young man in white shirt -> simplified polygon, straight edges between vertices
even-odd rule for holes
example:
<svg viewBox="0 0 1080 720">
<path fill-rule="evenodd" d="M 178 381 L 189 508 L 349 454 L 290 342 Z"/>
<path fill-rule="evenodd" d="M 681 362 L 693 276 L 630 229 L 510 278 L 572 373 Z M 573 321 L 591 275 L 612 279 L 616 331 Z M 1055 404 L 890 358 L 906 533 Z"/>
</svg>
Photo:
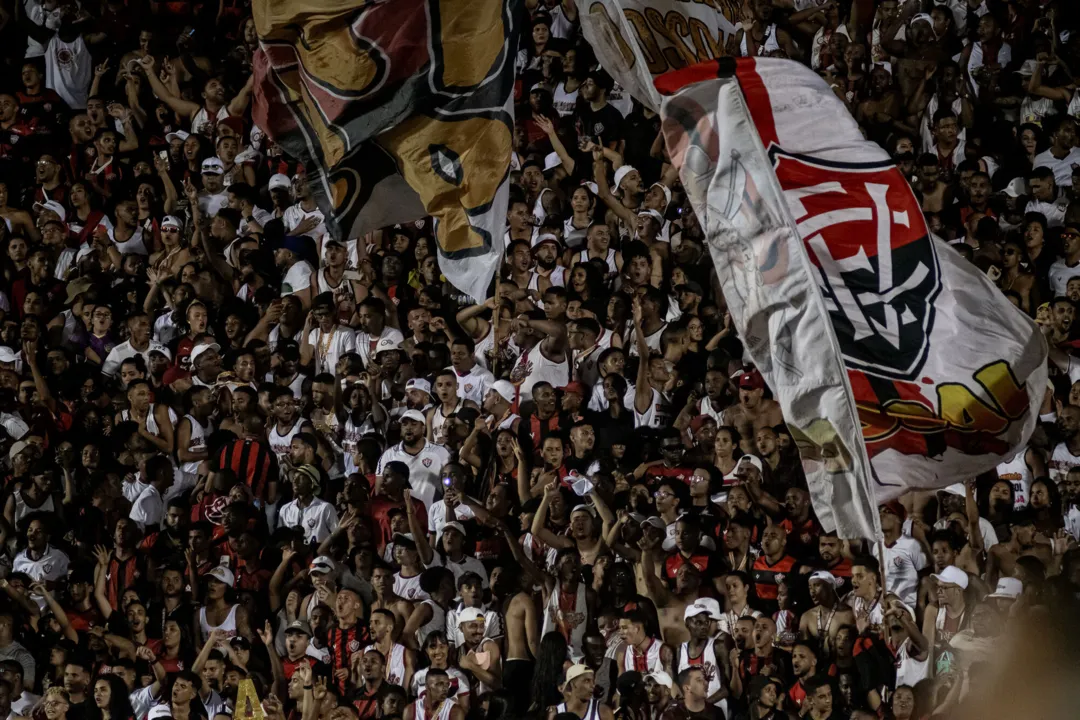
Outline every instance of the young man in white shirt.
<svg viewBox="0 0 1080 720">
<path fill-rule="evenodd" d="M 886 591 L 895 594 L 908 606 L 914 607 L 916 603 L 920 571 L 928 565 L 928 557 L 917 540 L 902 533 L 907 511 L 899 501 L 894 500 L 880 507 L 880 520 L 884 542 L 884 557 L 882 557 L 880 545 L 874 544 L 874 554 L 880 563 L 885 564 Z"/>
<path fill-rule="evenodd" d="M 426 441 L 426 421 L 424 415 L 417 410 L 408 410 L 400 417 L 402 441 L 385 451 L 379 459 L 376 470 L 376 487 L 381 486 L 383 470 L 388 462 L 399 461 L 405 464 L 409 470 L 409 483 L 412 489 L 412 496 L 423 502 L 426 509 L 431 507 L 441 486 L 440 472 L 444 465 L 450 462 L 450 454 L 446 447 Z"/>
<path fill-rule="evenodd" d="M 304 534 L 305 542 L 311 544 L 323 542 L 339 524 L 336 510 L 332 504 L 317 497 L 321 489 L 320 474 L 314 465 L 301 465 L 290 474 L 294 492 L 294 499 L 282 507 L 279 514 L 279 519 L 282 525 L 294 528 L 300 528 Z"/>
</svg>

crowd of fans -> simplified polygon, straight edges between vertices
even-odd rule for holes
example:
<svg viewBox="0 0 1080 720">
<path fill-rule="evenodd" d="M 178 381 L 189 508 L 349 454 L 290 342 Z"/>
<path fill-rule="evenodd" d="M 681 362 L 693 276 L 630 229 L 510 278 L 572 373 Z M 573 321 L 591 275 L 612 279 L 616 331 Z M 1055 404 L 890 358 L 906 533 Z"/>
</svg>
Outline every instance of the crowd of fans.
<svg viewBox="0 0 1080 720">
<path fill-rule="evenodd" d="M 719 290 L 705 239 L 659 137 L 659 121 L 601 70 L 580 32 L 574 1 L 529 0 L 517 65 L 517 122 L 503 266 L 489 298 L 468 299 L 441 277 L 430 219 L 335 241 L 297 166 L 250 120 L 252 56 L 258 44 L 248 1 L 18 0 L 0 7 L 0 406 L 3 489 L 0 552 L 0 720 L 141 720 L 249 717 L 248 680 L 270 720 L 497 719 L 611 720 L 919 718 L 948 714 L 985 688 L 985 667 L 1002 632 L 1080 590 L 1080 372 L 1075 315 L 1080 296 L 1079 138 L 1080 2 L 1058 0 L 747 0 L 727 45 L 729 54 L 791 57 L 816 69 L 911 181 L 933 232 L 985 271 L 1047 334 L 1053 382 L 1032 444 L 992 473 L 882 506 L 883 543 L 841 540 L 819 527 L 780 407 L 746 357 Z"/>
</svg>

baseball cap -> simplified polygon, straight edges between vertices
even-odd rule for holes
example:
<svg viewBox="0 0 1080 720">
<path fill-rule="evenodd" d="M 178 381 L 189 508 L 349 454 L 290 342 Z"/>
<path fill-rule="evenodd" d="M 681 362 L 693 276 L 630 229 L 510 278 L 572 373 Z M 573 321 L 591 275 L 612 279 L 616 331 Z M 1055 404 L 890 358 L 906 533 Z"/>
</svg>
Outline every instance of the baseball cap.
<svg viewBox="0 0 1080 720">
<path fill-rule="evenodd" d="M 12 460 L 17 456 L 28 448 L 30 444 L 25 441 L 19 440 L 12 444 L 11 448 L 9 450 L 9 459 Z"/>
<path fill-rule="evenodd" d="M 880 508 L 882 512 L 886 512 L 897 516 L 902 520 L 906 519 L 906 510 L 900 501 L 894 499 L 883 505 Z"/>
<path fill-rule="evenodd" d="M 574 381 L 565 385 L 560 389 L 565 393 L 575 393 L 581 395 L 585 394 L 584 386 L 580 382 Z"/>
<path fill-rule="evenodd" d="M 399 418 L 400 421 L 409 420 L 426 424 L 426 419 L 420 411 L 413 409 L 405 411 Z"/>
<path fill-rule="evenodd" d="M 12 348 L 5 346 L 0 346 L 0 363 L 14 363 L 16 360 L 16 353 Z"/>
<path fill-rule="evenodd" d="M 536 240 L 532 247 L 534 251 L 542 245 L 546 243 L 552 243 L 559 247 L 561 244 L 558 237 L 551 233 L 542 233 Z"/>
<path fill-rule="evenodd" d="M 543 171 L 547 172 L 556 168 L 562 165 L 562 160 L 556 152 L 553 152 L 546 155 L 544 163 Z"/>
<path fill-rule="evenodd" d="M 232 587 L 235 581 L 234 573 L 228 568 L 219 565 L 213 568 L 207 575 L 211 578 L 217 581 Z"/>
<path fill-rule="evenodd" d="M 700 598 L 694 601 L 693 605 L 704 609 L 708 612 L 711 619 L 719 620 L 723 617 L 721 607 L 718 601 L 713 598 Z"/>
<path fill-rule="evenodd" d="M 177 229 L 182 230 L 184 226 L 183 221 L 178 217 L 171 215 L 167 215 L 162 219 L 160 226 L 163 230 L 166 227 L 174 227 Z"/>
<path fill-rule="evenodd" d="M 652 679 L 655 683 L 668 688 L 672 688 L 673 682 L 671 676 L 667 673 L 663 671 L 656 671 L 645 675 L 643 679 Z"/>
<path fill-rule="evenodd" d="M 661 530 L 666 530 L 667 526 L 663 519 L 658 516 L 650 516 L 640 521 L 640 526 L 648 525 Z"/>
<path fill-rule="evenodd" d="M 638 216 L 645 216 L 653 218 L 658 224 L 662 227 L 664 223 L 664 219 L 662 215 L 657 211 L 653 209 L 645 209 L 638 212 Z"/>
<path fill-rule="evenodd" d="M 309 623 L 301 619 L 296 619 L 285 628 L 285 634 L 292 632 L 301 632 L 311 637 L 312 633 Z"/>
<path fill-rule="evenodd" d="M 291 181 L 287 175 L 280 173 L 278 173 L 270 177 L 268 184 L 268 190 L 283 189 L 291 189 Z"/>
<path fill-rule="evenodd" d="M 693 280 L 687 280 L 687 282 L 676 287 L 676 292 L 688 292 L 696 294 L 700 296 L 704 296 L 704 294 L 700 284 Z"/>
<path fill-rule="evenodd" d="M 213 350 L 220 353 L 220 346 L 215 343 L 203 343 L 195 346 L 191 351 L 189 357 L 193 367 L 197 358 L 208 350 Z"/>
<path fill-rule="evenodd" d="M 151 708 L 147 716 L 148 720 L 156 720 L 160 718 L 170 718 L 172 717 L 170 704 L 160 704 Z"/>
<path fill-rule="evenodd" d="M 62 204 L 54 200 L 48 200 L 42 203 L 34 203 L 33 206 L 34 211 L 39 213 L 46 210 L 54 212 L 60 219 L 62 221 L 66 220 L 66 211 Z"/>
<path fill-rule="evenodd" d="M 561 688 L 564 690 L 577 678 L 585 675 L 594 675 L 594 671 L 586 665 L 578 663 L 572 666 L 565 671 L 565 679 Z"/>
<path fill-rule="evenodd" d="M 166 141 L 170 143 L 174 140 L 178 140 L 182 142 L 186 140 L 191 134 L 187 132 L 182 130 L 176 130 L 176 131 L 169 133 L 165 137 Z"/>
<path fill-rule="evenodd" d="M 489 389 L 495 392 L 506 401 L 512 403 L 516 394 L 514 385 L 506 380 L 498 380 L 493 383 Z"/>
<path fill-rule="evenodd" d="M 842 583 L 831 573 L 824 570 L 820 570 L 811 573 L 808 579 L 808 582 L 813 581 L 821 581 L 826 583 L 833 587 L 837 587 Z"/>
<path fill-rule="evenodd" d="M 745 454 L 739 458 L 739 463 L 746 462 L 757 468 L 759 472 L 763 472 L 763 465 L 761 459 L 755 455 L 749 454 Z"/>
<path fill-rule="evenodd" d="M 942 583 L 950 584 L 958 586 L 962 589 L 967 589 L 969 583 L 969 579 L 966 572 L 955 566 L 949 565 L 941 573 L 932 575 L 935 579 Z"/>
<path fill-rule="evenodd" d="M 1027 194 L 1027 188 L 1025 179 L 1022 177 L 1014 177 L 1003 190 L 1002 192 L 1009 197 L 1015 199 Z"/>
<path fill-rule="evenodd" d="M 684 621 L 692 617 L 703 614 L 708 614 L 710 610 L 694 603 L 687 606 L 684 611 Z"/>
<path fill-rule="evenodd" d="M 327 556 L 318 556 L 311 562 L 310 569 L 310 574 L 326 574 L 333 573 L 336 569 L 336 564 L 334 560 Z"/>
<path fill-rule="evenodd" d="M 655 182 L 650 186 L 650 190 L 653 187 L 659 187 L 664 194 L 665 198 L 665 208 L 670 205 L 671 199 L 671 190 L 664 184 L 659 182 Z"/>
<path fill-rule="evenodd" d="M 392 542 L 396 545 L 404 546 L 405 548 L 416 549 L 416 542 L 414 536 L 410 533 L 394 533 L 392 536 Z"/>
<path fill-rule="evenodd" d="M 411 378 L 406 382 L 405 389 L 406 392 L 413 390 L 419 390 L 431 396 L 431 385 L 425 378 Z"/>
<path fill-rule="evenodd" d="M 754 390 L 759 390 L 765 387 L 764 381 L 759 371 L 755 368 L 742 373 L 739 377 L 738 385 L 739 389 Z"/>
<path fill-rule="evenodd" d="M 451 521 L 445 523 L 442 528 L 444 532 L 448 529 L 454 529 L 464 537 L 467 536 L 465 529 L 459 522 L 455 521 Z"/>
<path fill-rule="evenodd" d="M 203 160 L 201 167 L 201 173 L 206 174 L 224 174 L 224 166 L 221 160 L 216 157 L 211 157 Z"/>
<path fill-rule="evenodd" d="M 457 621 L 459 625 L 463 623 L 470 622 L 485 618 L 483 611 L 474 607 L 466 607 L 458 615 Z"/>
<path fill-rule="evenodd" d="M 394 341 L 392 337 L 387 336 L 387 337 L 380 338 L 376 346 L 375 353 L 375 358 L 382 352 L 394 350 L 399 350 L 400 346 L 398 342 Z"/>
<path fill-rule="evenodd" d="M 628 165 L 624 165 L 615 171 L 614 178 L 616 190 L 620 189 L 621 182 L 628 174 L 637 170 L 632 166 Z"/>
<path fill-rule="evenodd" d="M 1017 599 L 1023 590 L 1023 584 L 1021 580 L 1011 577 L 1003 577 L 998 580 L 995 591 L 987 596 L 989 598 Z"/>
</svg>

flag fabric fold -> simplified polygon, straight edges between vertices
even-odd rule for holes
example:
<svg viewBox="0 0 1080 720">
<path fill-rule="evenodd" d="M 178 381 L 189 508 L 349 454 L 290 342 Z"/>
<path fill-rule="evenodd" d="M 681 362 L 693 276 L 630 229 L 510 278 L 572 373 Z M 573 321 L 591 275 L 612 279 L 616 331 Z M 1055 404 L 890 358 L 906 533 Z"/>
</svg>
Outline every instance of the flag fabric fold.
<svg viewBox="0 0 1080 720">
<path fill-rule="evenodd" d="M 435 219 L 441 270 L 454 286 L 476 298 L 484 298 L 501 254 L 513 136 L 513 87 L 522 0 L 350 0 L 336 4 L 320 0 L 263 0 L 252 7 L 261 45 L 253 62 L 255 73 L 254 121 L 291 155 L 305 162 L 312 190 L 328 220 L 328 228 L 337 238 L 355 238 L 368 231 L 431 214 Z"/>
<path fill-rule="evenodd" d="M 664 99 L 661 112 L 667 146 L 707 237 L 722 288 L 740 337 L 780 403 L 803 460 L 816 513 L 828 529 L 835 528 L 842 537 L 877 537 L 877 505 L 914 488 L 941 488 L 989 470 L 1024 446 L 1035 426 L 1047 382 L 1046 343 L 1029 318 L 1011 304 L 975 266 L 928 232 L 919 204 L 907 182 L 880 146 L 865 140 L 845 106 L 818 76 L 798 63 L 777 59 L 750 58 L 702 64 L 663 76 L 655 82 Z"/>
</svg>

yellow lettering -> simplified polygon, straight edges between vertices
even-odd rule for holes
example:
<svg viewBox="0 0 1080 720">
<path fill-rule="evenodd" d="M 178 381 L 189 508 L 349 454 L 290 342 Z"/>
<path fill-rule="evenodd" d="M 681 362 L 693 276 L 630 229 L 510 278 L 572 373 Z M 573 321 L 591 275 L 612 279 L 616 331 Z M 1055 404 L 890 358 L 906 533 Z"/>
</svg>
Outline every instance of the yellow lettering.
<svg viewBox="0 0 1080 720">
<path fill-rule="evenodd" d="M 693 55 L 682 40 L 678 26 L 681 24 L 683 33 L 687 31 L 685 19 L 682 15 L 674 12 L 669 12 L 666 17 L 654 8 L 646 8 L 645 15 L 651 28 L 668 42 L 671 47 L 664 48 L 662 52 L 667 61 L 669 68 L 680 69 L 696 61 Z"/>
<path fill-rule="evenodd" d="M 251 718 L 254 720 L 265 720 L 264 712 L 253 683 L 253 679 L 247 679 L 241 680 L 237 688 L 237 697 L 235 705 L 234 717 L 239 718 Z"/>
<path fill-rule="evenodd" d="M 1028 397 L 1024 389 L 1020 387 L 1008 363 L 1004 361 L 999 361 L 977 371 L 974 376 L 976 381 L 984 387 L 997 404 L 1000 409 L 1008 418 L 1015 419 L 1022 417 L 1028 409 Z"/>
<path fill-rule="evenodd" d="M 957 383 L 947 383 L 938 386 L 937 390 L 941 417 L 954 427 L 965 430 L 988 432 L 996 435 L 1008 428 L 1009 420 L 977 397 L 964 385 Z"/>
<path fill-rule="evenodd" d="M 690 27 L 690 38 L 696 49 L 698 62 L 702 62 L 725 55 L 723 46 L 712 34 L 708 27 L 699 19 L 691 17 L 688 22 Z"/>
</svg>

